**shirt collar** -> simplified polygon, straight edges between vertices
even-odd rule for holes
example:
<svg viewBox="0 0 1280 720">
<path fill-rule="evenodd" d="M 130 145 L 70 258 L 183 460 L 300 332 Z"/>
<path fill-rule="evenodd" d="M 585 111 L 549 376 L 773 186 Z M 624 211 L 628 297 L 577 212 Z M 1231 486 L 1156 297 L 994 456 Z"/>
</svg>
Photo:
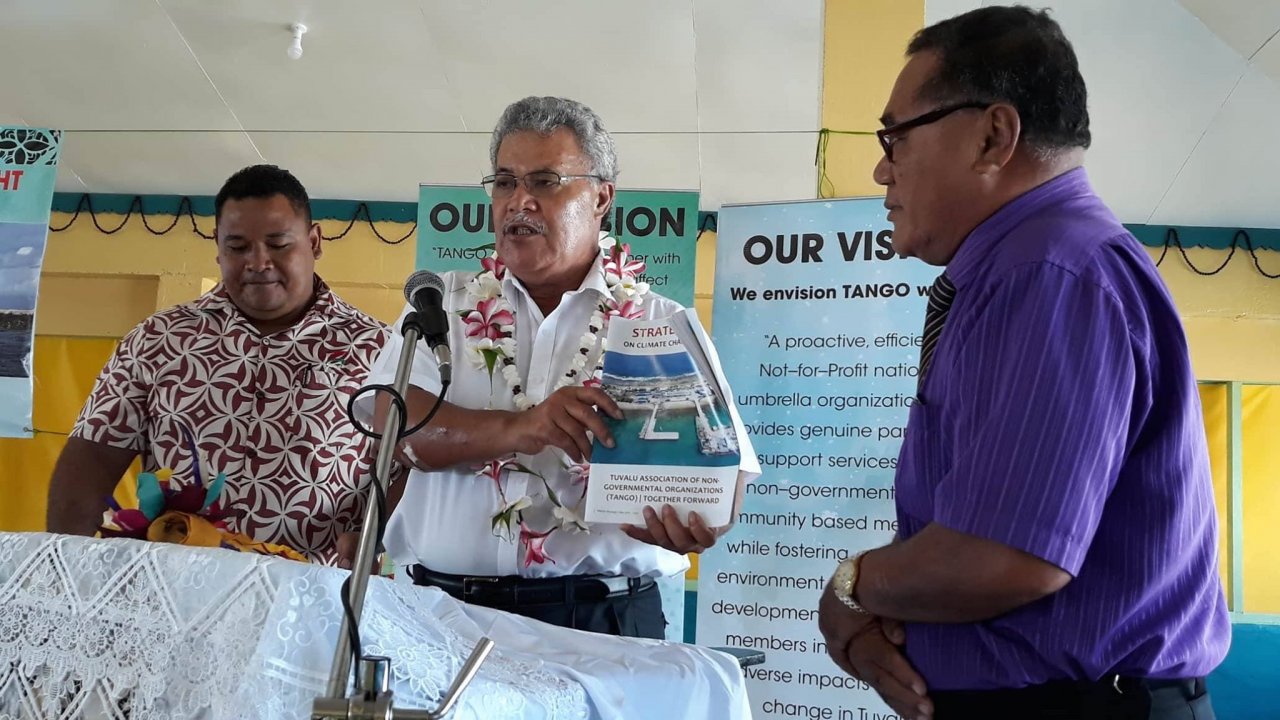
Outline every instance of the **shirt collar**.
<svg viewBox="0 0 1280 720">
<path fill-rule="evenodd" d="M 192 305 L 201 312 L 222 314 L 229 319 L 234 319 L 252 326 L 230 297 L 223 283 L 219 282 L 215 287 L 194 301 Z M 327 284 L 317 275 L 313 275 L 315 300 L 304 316 L 290 330 L 299 327 L 315 317 L 330 314 L 336 307 L 336 298 Z"/>
<path fill-rule="evenodd" d="M 1008 202 L 970 232 L 946 267 L 946 273 L 956 286 L 960 288 L 973 281 L 983 263 L 1003 238 L 1031 214 L 1069 198 L 1092 194 L 1092 189 L 1083 167 L 1077 167 L 1042 184 Z"/>
<path fill-rule="evenodd" d="M 610 295 L 609 287 L 606 281 L 603 266 L 605 255 L 604 251 L 599 251 L 591 268 L 583 279 L 577 290 L 571 291 L 568 295 L 575 295 L 589 291 L 596 291 L 602 298 Z M 515 290 L 525 297 L 531 299 L 523 283 L 511 272 L 507 272 L 503 280 L 504 294 L 508 294 Z"/>
</svg>

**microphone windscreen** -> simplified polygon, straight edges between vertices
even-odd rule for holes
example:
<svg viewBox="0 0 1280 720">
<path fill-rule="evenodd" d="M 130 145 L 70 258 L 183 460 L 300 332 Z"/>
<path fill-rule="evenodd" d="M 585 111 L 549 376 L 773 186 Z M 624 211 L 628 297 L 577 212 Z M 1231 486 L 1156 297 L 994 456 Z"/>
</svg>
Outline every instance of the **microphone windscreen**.
<svg viewBox="0 0 1280 720">
<path fill-rule="evenodd" d="M 419 270 L 411 275 L 407 280 L 404 287 L 404 294 L 406 301 L 412 303 L 415 296 L 419 290 L 426 288 L 435 288 L 443 298 L 445 287 L 442 278 L 437 274 L 427 270 Z"/>
</svg>

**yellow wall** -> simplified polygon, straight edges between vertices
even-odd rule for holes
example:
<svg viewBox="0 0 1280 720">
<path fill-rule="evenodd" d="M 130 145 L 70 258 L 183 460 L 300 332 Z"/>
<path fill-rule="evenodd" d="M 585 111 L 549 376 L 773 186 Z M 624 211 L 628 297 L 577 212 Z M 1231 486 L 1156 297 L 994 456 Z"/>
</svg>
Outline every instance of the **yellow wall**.
<svg viewBox="0 0 1280 720">
<path fill-rule="evenodd" d="M 1280 386 L 1244 386 L 1242 395 L 1243 467 L 1244 587 L 1243 610 L 1247 612 L 1280 614 L 1280 559 L 1276 556 L 1280 546 L 1280 446 L 1275 438 L 1280 425 Z"/>
<path fill-rule="evenodd" d="M 714 273 L 717 232 L 708 230 L 700 233 L 697 243 L 696 252 L 695 283 L 695 307 L 700 320 L 706 329 L 710 332 L 712 316 L 712 292 L 714 284 Z"/>
<path fill-rule="evenodd" d="M 1280 363 L 1276 359 L 1280 344 L 1280 281 L 1262 277 L 1246 254 L 1239 252 L 1220 274 L 1204 277 L 1193 272 L 1175 251 L 1170 251 L 1159 269 L 1171 292 L 1183 321 L 1197 378 L 1204 380 L 1238 380 L 1248 382 L 1280 382 Z M 1280 387 L 1245 387 L 1243 395 L 1244 497 L 1244 599 L 1242 611 L 1280 613 L 1280 567 L 1275 554 L 1280 545 L 1280 445 L 1273 440 L 1280 420 Z M 1227 494 L 1227 394 L 1224 386 L 1209 386 L 1201 389 L 1222 538 L 1220 557 L 1224 582 L 1229 576 Z M 1227 254 L 1222 250 L 1188 250 L 1188 255 L 1197 268 L 1212 269 L 1221 264 Z M 1259 262 L 1272 273 L 1280 270 L 1280 252 L 1259 251 Z M 1160 252 L 1148 249 L 1154 258 Z"/>
<path fill-rule="evenodd" d="M 1280 280 L 1269 280 L 1259 273 L 1246 253 L 1240 250 L 1220 274 L 1202 277 L 1190 269 L 1175 250 L 1171 250 L 1160 267 L 1160 271 L 1173 296 L 1186 329 L 1196 375 L 1202 380 L 1237 380 L 1249 382 L 1280 382 L 1280 363 L 1275 360 L 1280 347 Z M 1224 262 L 1226 251 L 1194 249 L 1187 253 L 1197 268 L 1212 269 Z M 1280 252 L 1259 250 L 1259 263 L 1271 273 L 1280 272 Z M 1153 257 L 1159 257 L 1159 250 L 1148 249 Z"/>
<path fill-rule="evenodd" d="M 0 527 L 0 531 L 38 531 L 44 529 L 48 482 L 54 463 L 98 372 L 116 346 L 116 340 L 106 338 L 60 338 L 38 337 L 33 350 L 33 426 L 40 430 L 32 439 L 0 439 Z"/>
<path fill-rule="evenodd" d="M 103 236 L 83 217 L 72 229 L 52 236 L 42 278 L 37 325 L 37 335 L 118 338 L 154 310 L 195 298 L 217 279 L 212 242 L 180 230 L 158 238 L 146 233 L 136 219 L 116 236 Z M 1201 379 L 1280 383 L 1280 366 L 1264 348 L 1280 348 L 1280 281 L 1267 280 L 1239 253 L 1221 274 L 1210 277 L 1197 276 L 1172 252 L 1160 270 L 1174 297 L 1188 334 L 1197 376 Z M 402 308 L 400 286 L 413 264 L 414 237 L 397 246 L 380 243 L 365 224 L 358 224 L 343 240 L 326 242 L 318 270 L 343 298 L 381 320 L 392 321 Z M 698 242 L 696 305 L 705 323 L 710 324 L 716 233 L 706 231 Z M 1190 250 L 1191 259 L 1200 267 L 1215 267 L 1224 257 L 1222 250 Z M 1280 252 L 1259 251 L 1265 268 L 1280 270 Z M 409 227 L 387 223 L 379 225 L 384 235 L 399 237 Z M 346 224 L 325 221 L 325 234 L 338 234 Z M 896 62 L 883 68 L 882 76 L 898 72 Z M 52 224 L 64 224 L 68 218 L 56 213 Z M 119 217 L 105 216 L 103 224 L 110 227 Z M 852 163 L 845 167 L 845 178 L 851 177 Z"/>
<path fill-rule="evenodd" d="M 1230 587 L 1230 543 L 1229 509 L 1227 504 L 1230 479 L 1227 470 L 1228 443 L 1227 436 L 1229 413 L 1227 389 L 1225 385 L 1215 384 L 1200 385 L 1200 397 L 1202 403 L 1214 490 L 1216 512 L 1219 519 L 1219 571 L 1224 587 Z"/>
<path fill-rule="evenodd" d="M 822 117 L 822 127 L 838 133 L 828 136 L 826 148 L 826 177 L 821 195 L 828 197 L 851 197 L 883 194 L 882 189 L 871 180 L 871 171 L 881 152 L 873 132 L 881 126 L 878 120 L 898 72 L 905 62 L 904 51 L 911 36 L 923 26 L 924 0 L 827 0 L 825 7 Z M 838 134 L 846 132 L 866 133 L 859 135 Z"/>
<path fill-rule="evenodd" d="M 41 279 L 36 335 L 118 338 L 156 310 L 193 299 L 216 283 L 219 271 L 214 261 L 213 241 L 179 229 L 159 238 L 148 234 L 136 219 L 116 235 L 102 236 L 84 217 L 69 230 L 51 235 Z M 403 306 L 402 283 L 413 267 L 416 235 L 395 246 L 379 241 L 365 224 L 358 223 L 342 240 L 325 241 L 317 271 L 343 299 L 386 323 L 396 320 Z M 695 290 L 695 304 L 704 323 L 710 324 L 716 233 L 707 230 L 698 239 Z M 408 224 L 378 223 L 380 233 L 398 238 L 410 229 Z M 345 223 L 327 220 L 321 224 L 325 235 L 336 235 L 347 227 Z M 103 225 L 112 228 L 122 217 L 109 215 L 100 217 Z M 56 227 L 65 224 L 69 217 L 55 212 L 52 224 Z M 167 215 L 150 221 L 153 226 L 169 224 Z M 211 221 L 202 217 L 202 230 L 211 231 Z"/>
<path fill-rule="evenodd" d="M 1245 385 L 1242 390 L 1242 436 L 1243 566 L 1244 595 L 1242 607 L 1232 607 L 1236 611 L 1256 613 L 1280 614 L 1280 564 L 1275 557 L 1280 536 L 1276 526 L 1280 516 L 1280 444 L 1274 441 L 1275 430 L 1280 427 L 1280 386 Z M 1227 388 L 1224 384 L 1201 385 L 1200 393 L 1203 406 L 1221 537 L 1219 558 L 1222 581 L 1229 587 L 1230 572 L 1229 537 L 1231 530 L 1227 505 L 1228 486 L 1231 479 L 1227 472 L 1229 411 Z"/>
<path fill-rule="evenodd" d="M 218 276 L 213 242 L 180 228 L 160 237 L 149 234 L 135 217 L 120 233 L 104 237 L 85 216 L 80 218 L 69 230 L 51 235 L 42 274 L 37 319 L 37 335 L 118 337 L 155 310 L 193 299 L 215 283 Z M 395 246 L 380 242 L 365 223 L 357 223 L 343 240 L 326 241 L 316 270 L 343 298 L 374 316 L 387 321 L 395 320 L 403 305 L 401 290 L 405 276 L 413 269 L 415 237 Z M 399 237 L 409 229 L 409 224 L 379 223 L 383 236 Z M 346 228 L 345 222 L 327 221 L 321 223 L 325 235 L 336 235 Z M 50 223 L 56 227 L 64 226 L 71 216 L 56 212 Z M 115 227 L 123 216 L 99 216 L 104 227 Z M 212 219 L 199 217 L 202 231 L 212 232 Z M 157 216 L 150 225 L 168 225 L 169 216 Z"/>
</svg>

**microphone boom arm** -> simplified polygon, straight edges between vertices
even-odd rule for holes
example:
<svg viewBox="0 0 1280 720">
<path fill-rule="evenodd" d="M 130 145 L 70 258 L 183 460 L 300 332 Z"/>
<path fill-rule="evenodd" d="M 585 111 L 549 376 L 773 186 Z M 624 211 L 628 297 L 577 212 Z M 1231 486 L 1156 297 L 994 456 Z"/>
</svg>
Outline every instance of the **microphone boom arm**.
<svg viewBox="0 0 1280 720">
<path fill-rule="evenodd" d="M 350 720 L 392 718 L 437 720 L 450 713 L 461 694 L 473 679 L 492 648 L 494 643 L 487 637 L 482 637 L 436 709 L 431 711 L 394 708 L 390 680 L 390 660 L 369 655 L 360 659 L 362 672 L 356 676 L 354 694 L 347 696 L 347 684 L 351 674 L 351 621 L 358 627 L 378 542 L 378 527 L 383 508 L 378 507 L 378 497 L 385 497 L 396 446 L 406 423 L 400 404 L 392 402 L 389 406 L 376 459 L 373 481 L 378 484 L 382 492 L 372 493 L 368 499 L 346 600 L 351 612 L 343 614 L 326 694 L 312 701 L 312 718 L 343 718 Z M 406 316 L 401 328 L 403 339 L 392 387 L 401 399 L 405 397 L 418 341 L 425 335 L 439 364 L 442 384 L 441 399 L 451 380 L 451 361 L 447 341 L 447 319 L 441 310 L 438 318 L 423 319 L 416 310 Z M 443 330 L 436 329 L 443 317 Z"/>
<path fill-rule="evenodd" d="M 353 566 L 348 598 L 353 617 L 358 626 L 362 611 L 369 577 L 377 549 L 377 530 L 380 508 L 376 507 L 376 494 L 367 498 L 363 524 Z M 397 403 L 391 403 L 382 430 L 382 438 L 376 459 L 373 481 L 379 484 L 384 496 L 398 438 L 406 425 Z M 350 671 L 351 652 L 349 619 L 344 612 L 327 690 L 330 697 L 345 697 Z M 417 313 L 410 313 L 403 327 L 403 342 L 392 386 L 401 397 L 405 396 L 420 333 L 417 322 L 408 322 Z"/>
</svg>

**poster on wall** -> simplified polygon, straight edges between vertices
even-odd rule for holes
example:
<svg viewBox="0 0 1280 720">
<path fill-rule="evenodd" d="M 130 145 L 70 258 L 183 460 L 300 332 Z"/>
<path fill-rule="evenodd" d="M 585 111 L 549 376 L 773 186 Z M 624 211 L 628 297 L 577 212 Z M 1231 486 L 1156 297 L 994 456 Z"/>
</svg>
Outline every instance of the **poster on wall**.
<svg viewBox="0 0 1280 720">
<path fill-rule="evenodd" d="M 686 306 L 693 306 L 699 194 L 694 191 L 634 190 L 618 189 L 613 206 L 603 220 L 603 227 L 622 242 L 631 244 L 633 254 L 648 265 L 640 280 L 649 283 L 653 290 Z M 437 273 L 455 270 L 479 270 L 479 260 L 491 251 L 494 240 L 489 196 L 479 185 L 425 185 L 420 185 L 415 269 L 427 269 Z"/>
<path fill-rule="evenodd" d="M 727 377 L 764 472 L 748 489 L 734 530 L 700 559 L 696 628 L 698 644 L 764 650 L 766 664 L 745 669 L 756 718 L 829 718 L 833 720 L 865 720 L 894 716 L 869 686 L 845 674 L 829 659 L 817 625 L 817 604 L 826 583 L 839 561 L 861 550 L 889 543 L 896 529 L 893 481 L 900 443 L 913 399 L 927 291 L 939 269 L 894 254 L 882 197 L 723 207 L 720 211 L 712 338 L 725 362 Z"/>
<path fill-rule="evenodd" d="M 62 131 L 20 127 L 0 127 L 0 437 L 32 437 L 32 351 L 34 339 L 36 305 L 41 267 L 45 251 Z"/>
</svg>

